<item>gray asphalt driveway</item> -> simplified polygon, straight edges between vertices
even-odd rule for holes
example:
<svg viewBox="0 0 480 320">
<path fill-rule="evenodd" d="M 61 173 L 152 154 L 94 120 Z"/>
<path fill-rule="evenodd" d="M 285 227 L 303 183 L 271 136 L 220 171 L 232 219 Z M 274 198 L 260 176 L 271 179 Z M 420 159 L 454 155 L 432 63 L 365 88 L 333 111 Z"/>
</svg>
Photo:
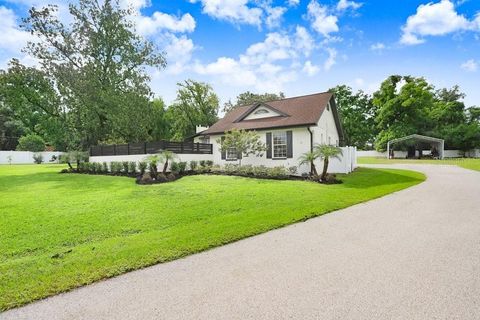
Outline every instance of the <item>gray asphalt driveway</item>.
<svg viewBox="0 0 480 320">
<path fill-rule="evenodd" d="M 183 259 L 133 272 L 44 300 L 0 315 L 0 319 L 257 319 L 480 319 L 480 173 L 453 166 L 404 165 L 427 173 L 427 181 L 414 187 L 385 197 L 244 240 Z"/>
</svg>

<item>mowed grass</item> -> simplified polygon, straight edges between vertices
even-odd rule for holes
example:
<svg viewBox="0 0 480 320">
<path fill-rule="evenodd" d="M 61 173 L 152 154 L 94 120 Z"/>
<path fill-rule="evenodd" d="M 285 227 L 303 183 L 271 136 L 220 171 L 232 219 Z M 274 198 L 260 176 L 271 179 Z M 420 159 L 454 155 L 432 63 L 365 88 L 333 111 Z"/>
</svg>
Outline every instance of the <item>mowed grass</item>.
<svg viewBox="0 0 480 320">
<path fill-rule="evenodd" d="M 0 311 L 12 308 L 83 285 L 157 263 L 171 260 L 342 208 L 378 197 L 422 182 L 426 178 L 420 173 L 400 170 L 358 169 L 355 173 L 342 177 L 345 183 L 338 185 L 322 185 L 310 182 L 263 180 L 235 177 L 204 175 L 186 177 L 171 183 L 159 185 L 138 186 L 132 178 L 58 173 L 63 166 L 55 165 L 2 165 L 0 172 Z"/>
<path fill-rule="evenodd" d="M 451 165 L 456 165 L 464 168 L 473 170 L 480 171 L 480 159 L 468 158 L 456 158 L 440 160 L 418 159 L 391 159 L 375 157 L 358 157 L 357 160 L 358 164 L 403 164 L 401 163 L 410 164 L 428 164 Z"/>
</svg>

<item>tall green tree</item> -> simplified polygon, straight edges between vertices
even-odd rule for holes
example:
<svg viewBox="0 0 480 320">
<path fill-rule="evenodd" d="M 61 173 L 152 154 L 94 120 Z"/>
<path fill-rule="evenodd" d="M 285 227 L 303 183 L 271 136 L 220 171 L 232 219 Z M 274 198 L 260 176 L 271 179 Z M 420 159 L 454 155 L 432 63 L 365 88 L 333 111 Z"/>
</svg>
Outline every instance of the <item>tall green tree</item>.
<svg viewBox="0 0 480 320">
<path fill-rule="evenodd" d="M 29 11 L 29 15 L 23 22 L 22 28 L 37 36 L 39 41 L 29 42 L 25 51 L 40 61 L 42 69 L 56 86 L 56 91 L 61 95 L 61 104 L 68 108 L 70 141 L 77 145 L 85 147 L 107 139 L 122 139 L 130 141 L 148 139 L 148 116 L 151 110 L 150 98 L 152 94 L 148 84 L 150 79 L 146 72 L 146 67 L 164 68 L 166 64 L 164 55 L 158 52 L 153 44 L 135 33 L 135 26 L 130 18 L 133 14 L 132 9 L 124 9 L 120 7 L 118 0 L 79 0 L 77 4 L 69 4 L 70 22 L 67 26 L 59 20 L 56 6 L 50 5 L 39 9 L 33 8 Z"/>
<path fill-rule="evenodd" d="M 433 87 L 423 78 L 418 78 L 407 76 L 394 75 L 385 80 L 381 85 L 380 89 L 373 94 L 373 105 L 377 108 L 375 120 L 379 132 L 376 139 L 376 149 L 380 151 L 384 151 L 389 140 L 412 134 L 426 134 L 432 130 L 432 123 L 430 120 L 429 115 L 434 103 L 434 96 Z"/>
<path fill-rule="evenodd" d="M 167 140 L 171 139 L 171 129 L 170 122 L 167 116 L 167 110 L 166 106 L 164 102 L 161 98 L 156 98 L 151 102 L 152 108 L 152 113 L 151 122 L 152 120 L 150 135 L 152 141 Z"/>
<path fill-rule="evenodd" d="M 345 85 L 340 85 L 329 90 L 329 91 L 334 93 L 343 128 L 345 135 L 345 144 L 349 146 L 355 146 L 360 149 L 364 150 L 371 149 L 373 146 L 376 134 L 375 115 L 375 109 L 372 103 L 371 97 L 360 90 L 354 93 L 351 88 Z"/>
<path fill-rule="evenodd" d="M 175 101 L 169 108 L 167 117 L 171 123 L 171 135 L 174 140 L 180 141 L 194 134 L 197 126 L 209 126 L 215 123 L 218 119 L 219 100 L 213 89 L 209 84 L 188 79 L 182 83 L 178 83 L 177 97 Z"/>
<path fill-rule="evenodd" d="M 17 123 L 23 134 L 33 134 L 38 135 L 44 139 L 47 143 L 54 146 L 58 149 L 63 149 L 66 145 L 64 132 L 65 130 L 66 113 L 65 108 L 61 105 L 59 96 L 55 90 L 53 83 L 49 80 L 44 72 L 35 68 L 23 66 L 18 60 L 14 59 L 9 63 L 7 70 L 0 70 L 0 102 L 4 111 L 2 113 L 4 117 L 9 117 L 17 121 L 9 124 Z"/>
<path fill-rule="evenodd" d="M 266 102 L 276 100 L 280 100 L 285 98 L 284 92 L 279 92 L 278 94 L 274 93 L 268 93 L 258 94 L 247 91 L 245 92 L 240 94 L 236 98 L 236 100 L 233 104 L 230 100 L 224 104 L 223 109 L 224 112 L 228 112 L 239 106 L 249 105 L 255 103 L 262 102 Z"/>
</svg>

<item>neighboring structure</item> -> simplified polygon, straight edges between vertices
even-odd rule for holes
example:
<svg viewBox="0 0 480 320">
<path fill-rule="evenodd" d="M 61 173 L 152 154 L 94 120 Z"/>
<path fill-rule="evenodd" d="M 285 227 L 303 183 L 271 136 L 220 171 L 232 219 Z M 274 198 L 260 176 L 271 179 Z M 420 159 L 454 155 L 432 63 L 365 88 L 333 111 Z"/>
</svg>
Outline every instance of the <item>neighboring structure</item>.
<svg viewBox="0 0 480 320">
<path fill-rule="evenodd" d="M 440 159 L 444 159 L 444 140 L 442 139 L 415 134 L 413 134 L 408 136 L 391 140 L 387 142 L 387 158 L 394 158 L 393 145 L 407 141 L 414 141 L 414 143 L 408 152 L 407 157 L 411 158 L 416 157 L 421 157 L 425 146 L 429 146 L 429 152 L 434 153 L 433 156 Z"/>
<path fill-rule="evenodd" d="M 216 165 L 224 165 L 228 163 L 238 163 L 240 155 L 234 150 L 221 152 L 219 143 L 226 132 L 234 128 L 249 130 L 255 130 L 260 136 L 267 148 L 262 157 L 250 156 L 242 158 L 241 165 L 264 165 L 268 167 L 282 166 L 287 167 L 297 166 L 299 174 L 309 173 L 310 165 L 299 166 L 299 156 L 313 149 L 316 144 L 328 144 L 342 146 L 343 138 L 343 133 L 333 94 L 328 92 L 296 97 L 239 107 L 226 114 L 225 117 L 210 127 L 197 127 L 197 133 L 192 140 L 177 143 L 165 141 L 108 146 L 93 146 L 90 151 L 90 162 L 130 161 L 142 161 L 150 154 L 165 150 L 170 150 L 177 154 L 177 161 L 190 161 L 211 160 Z M 342 147 L 343 155 L 340 160 L 330 159 L 329 172 L 340 173 L 350 173 L 356 166 L 356 149 L 352 147 Z M 318 170 L 323 169 L 323 161 L 319 159 L 316 164 Z"/>
<path fill-rule="evenodd" d="M 326 92 L 302 96 L 238 107 L 227 113 L 225 117 L 209 128 L 198 132 L 194 139 L 197 142 L 213 144 L 213 159 L 214 163 L 223 165 L 232 161 L 236 161 L 242 156 L 232 149 L 225 152 L 220 152 L 220 146 L 218 142 L 227 131 L 234 129 L 254 130 L 259 134 L 267 149 L 262 157 L 249 156 L 242 159 L 242 164 L 263 165 L 270 167 L 277 166 L 298 166 L 298 158 L 304 153 L 312 150 L 315 144 L 327 144 L 341 146 L 344 137 L 333 93 Z M 308 171 L 308 166 L 300 169 L 301 173 Z M 337 172 L 345 172 L 337 168 Z M 344 152 L 351 153 L 350 149 Z"/>
</svg>

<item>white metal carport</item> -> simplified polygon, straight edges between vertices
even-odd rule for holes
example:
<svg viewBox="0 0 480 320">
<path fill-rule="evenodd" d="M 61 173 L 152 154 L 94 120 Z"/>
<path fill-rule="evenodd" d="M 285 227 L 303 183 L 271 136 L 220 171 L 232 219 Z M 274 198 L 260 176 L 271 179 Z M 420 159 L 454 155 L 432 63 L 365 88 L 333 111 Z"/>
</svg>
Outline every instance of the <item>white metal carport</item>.
<svg viewBox="0 0 480 320">
<path fill-rule="evenodd" d="M 422 142 L 429 143 L 430 145 L 434 145 L 436 146 L 439 153 L 439 158 L 442 159 L 444 158 L 444 140 L 442 139 L 416 134 L 413 134 L 408 136 L 391 140 L 387 142 L 387 158 L 390 158 L 390 148 L 393 144 L 409 140 L 421 141 Z"/>
</svg>

